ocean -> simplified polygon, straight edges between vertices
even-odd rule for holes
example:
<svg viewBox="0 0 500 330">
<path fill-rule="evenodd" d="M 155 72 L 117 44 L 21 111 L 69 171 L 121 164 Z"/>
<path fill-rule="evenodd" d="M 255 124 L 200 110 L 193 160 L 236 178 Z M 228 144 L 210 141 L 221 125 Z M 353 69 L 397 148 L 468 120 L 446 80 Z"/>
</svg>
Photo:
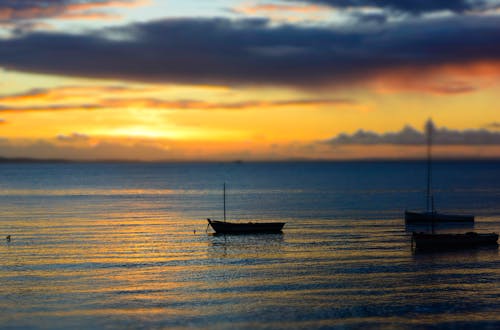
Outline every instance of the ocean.
<svg viewBox="0 0 500 330">
<path fill-rule="evenodd" d="M 500 263 L 498 247 L 425 253 L 411 249 L 410 231 L 430 229 L 406 227 L 403 218 L 404 209 L 422 210 L 425 206 L 426 162 L 365 162 L 188 163 L 0 163 L 0 329 L 345 329 L 358 328 L 431 329 L 500 328 Z M 473 226 L 437 226 L 439 232 L 500 231 L 500 162 L 440 161 L 433 164 L 433 184 L 436 209 L 442 211 L 477 215 Z M 212 235 L 205 218 L 223 219 L 222 185 L 227 184 L 227 217 L 232 221 L 286 221 L 283 234 L 239 235 Z"/>
</svg>

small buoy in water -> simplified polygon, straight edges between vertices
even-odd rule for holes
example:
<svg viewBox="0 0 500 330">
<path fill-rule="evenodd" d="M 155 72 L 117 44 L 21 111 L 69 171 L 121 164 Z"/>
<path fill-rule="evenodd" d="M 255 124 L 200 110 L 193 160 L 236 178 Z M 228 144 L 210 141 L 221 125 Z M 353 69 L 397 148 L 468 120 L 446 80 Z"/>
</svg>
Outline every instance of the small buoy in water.
<svg viewBox="0 0 500 330">
<path fill-rule="evenodd" d="M 6 238 L 6 240 L 10 242 L 11 240 L 11 235 L 7 235 Z"/>
<path fill-rule="evenodd" d="M 193 230 L 193 233 L 196 234 L 196 230 Z"/>
</svg>

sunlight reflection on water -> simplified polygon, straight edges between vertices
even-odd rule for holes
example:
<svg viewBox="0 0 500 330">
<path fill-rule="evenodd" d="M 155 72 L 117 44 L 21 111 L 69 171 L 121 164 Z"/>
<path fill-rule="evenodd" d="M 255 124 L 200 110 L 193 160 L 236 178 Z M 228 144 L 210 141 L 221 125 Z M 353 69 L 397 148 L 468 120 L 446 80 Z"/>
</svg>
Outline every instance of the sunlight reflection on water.
<svg viewBox="0 0 500 330">
<path fill-rule="evenodd" d="M 206 232 L 206 216 L 220 215 L 220 192 L 215 184 L 208 189 L 131 188 L 103 187 L 96 189 L 61 186 L 24 194 L 12 186 L 1 193 L 0 204 L 3 210 L 0 232 L 12 234 L 12 240 L 0 243 L 0 324 L 6 328 L 48 328 L 53 329 L 86 328 L 268 328 L 374 327 L 378 328 L 477 327 L 496 328 L 500 323 L 500 262 L 498 248 L 425 254 L 412 252 L 409 236 L 413 228 L 406 228 L 401 218 L 403 208 L 394 210 L 380 207 L 378 202 L 388 206 L 386 190 L 360 212 L 346 206 L 341 212 L 330 206 L 355 204 L 355 200 L 323 190 L 270 187 L 262 190 L 263 199 L 256 188 L 233 190 L 230 199 L 232 217 L 286 221 L 283 235 L 213 235 Z M 449 231 L 500 230 L 500 219 L 487 213 L 479 216 L 473 228 L 450 227 L 437 229 Z M 359 200 L 369 200 L 361 186 Z"/>
</svg>

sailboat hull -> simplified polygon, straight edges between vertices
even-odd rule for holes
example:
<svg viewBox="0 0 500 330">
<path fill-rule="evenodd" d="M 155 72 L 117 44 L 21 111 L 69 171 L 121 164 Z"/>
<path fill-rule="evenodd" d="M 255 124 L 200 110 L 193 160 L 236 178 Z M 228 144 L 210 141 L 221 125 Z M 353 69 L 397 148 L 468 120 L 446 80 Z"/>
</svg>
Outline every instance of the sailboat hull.
<svg viewBox="0 0 500 330">
<path fill-rule="evenodd" d="M 471 232 L 463 234 L 442 234 L 420 233 L 413 232 L 412 239 L 417 249 L 426 249 L 461 248 L 478 246 L 489 245 L 496 245 L 498 240 L 499 235 L 495 233 L 487 233 L 483 234 L 479 233 Z"/>
<path fill-rule="evenodd" d="M 406 223 L 428 223 L 432 222 L 436 223 L 449 222 L 458 222 L 462 223 L 465 222 L 467 223 L 474 222 L 474 215 L 460 215 L 444 214 L 436 212 L 419 212 L 405 211 L 405 219 Z"/>
<path fill-rule="evenodd" d="M 220 221 L 207 219 L 209 224 L 213 229 L 216 233 L 227 234 L 240 234 L 263 233 L 281 233 L 283 226 L 286 224 L 282 222 L 270 222 L 254 223 L 252 222 L 242 223 L 226 222 Z"/>
</svg>

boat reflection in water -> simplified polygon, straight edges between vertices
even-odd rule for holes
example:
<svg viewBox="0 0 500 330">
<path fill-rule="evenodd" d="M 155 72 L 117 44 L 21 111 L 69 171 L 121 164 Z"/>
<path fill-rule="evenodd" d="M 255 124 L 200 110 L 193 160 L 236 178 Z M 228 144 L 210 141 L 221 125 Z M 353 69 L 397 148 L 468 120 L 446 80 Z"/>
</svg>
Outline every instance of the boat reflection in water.
<svg viewBox="0 0 500 330">
<path fill-rule="evenodd" d="M 412 232 L 412 244 L 414 244 L 416 249 L 421 250 L 432 250 L 453 249 L 468 248 L 489 245 L 498 245 L 497 243 L 499 235 L 496 233 L 483 233 L 469 232 L 461 234 L 443 234 L 416 232 Z"/>
<path fill-rule="evenodd" d="M 209 235 L 207 254 L 212 258 L 231 258 L 233 262 L 240 262 L 245 263 L 252 259 L 265 259 L 266 261 L 277 260 L 283 258 L 283 245 L 286 245 L 285 237 L 282 233 L 276 234 L 263 233 L 263 234 L 229 235 L 213 233 Z"/>
<path fill-rule="evenodd" d="M 439 213 L 434 210 L 427 212 L 419 212 L 405 211 L 405 220 L 407 224 L 419 223 L 432 222 L 430 221 L 441 222 L 445 222 L 468 223 L 474 223 L 474 215 L 465 215 L 447 214 Z"/>
<path fill-rule="evenodd" d="M 412 246 L 421 251 L 444 251 L 480 247 L 484 246 L 493 247 L 498 246 L 498 233 L 479 233 L 474 231 L 474 223 L 470 222 L 457 222 L 453 223 L 433 222 L 430 223 L 406 224 L 406 231 L 411 234 Z"/>
</svg>

